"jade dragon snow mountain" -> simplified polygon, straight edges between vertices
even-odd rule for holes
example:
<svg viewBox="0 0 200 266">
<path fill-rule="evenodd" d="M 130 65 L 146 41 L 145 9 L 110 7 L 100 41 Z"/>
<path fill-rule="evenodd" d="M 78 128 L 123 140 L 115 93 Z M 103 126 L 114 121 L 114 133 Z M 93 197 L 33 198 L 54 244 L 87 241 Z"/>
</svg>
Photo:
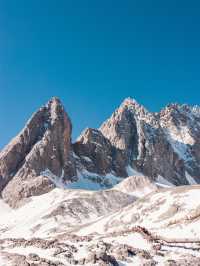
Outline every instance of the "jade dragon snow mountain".
<svg viewBox="0 0 200 266">
<path fill-rule="evenodd" d="M 65 186 L 96 189 L 111 187 L 127 176 L 138 174 L 146 176 L 153 182 L 165 185 L 183 185 L 200 183 L 200 108 L 177 104 L 169 105 L 158 113 L 151 113 L 132 99 L 126 99 L 107 121 L 103 123 L 99 129 L 86 128 L 74 144 L 71 140 L 72 124 L 59 99 L 54 98 L 36 112 L 27 123 L 24 128 L 0 153 L 0 190 L 4 200 L 14 207 L 22 199 L 32 196 L 42 194 L 49 191 L 58 184 Z"/>
<path fill-rule="evenodd" d="M 200 265 L 200 240 L 199 236 L 200 220 L 200 149 L 200 107 L 186 105 L 170 104 L 157 113 L 150 112 L 131 98 L 125 99 L 109 118 L 98 129 L 86 128 L 74 143 L 71 139 L 72 129 L 72 123 L 61 102 L 58 98 L 52 98 L 48 103 L 35 112 L 22 130 L 0 153 L 0 191 L 1 195 L 0 206 L 0 266 L 17 265 L 31 266 L 42 265 L 187 265 Z"/>
</svg>

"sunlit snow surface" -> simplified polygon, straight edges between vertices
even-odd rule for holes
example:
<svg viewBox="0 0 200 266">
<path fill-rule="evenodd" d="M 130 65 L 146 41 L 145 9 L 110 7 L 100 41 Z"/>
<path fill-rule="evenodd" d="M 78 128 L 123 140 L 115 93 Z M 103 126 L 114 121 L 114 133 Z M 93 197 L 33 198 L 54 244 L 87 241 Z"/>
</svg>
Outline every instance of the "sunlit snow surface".
<svg viewBox="0 0 200 266">
<path fill-rule="evenodd" d="M 196 185 L 197 183 L 194 179 L 194 178 L 190 176 L 188 172 L 186 172 L 185 175 L 187 180 L 190 185 Z"/>
<path fill-rule="evenodd" d="M 107 231 L 122 229 L 125 224 L 130 226 L 139 225 L 152 229 L 152 228 L 158 230 L 167 236 L 170 235 L 168 231 L 173 232 L 172 235 L 180 230 L 180 235 L 175 235 L 180 237 L 195 236 L 200 234 L 200 227 L 199 220 L 192 219 L 199 213 L 200 199 L 200 185 L 190 186 L 176 187 L 163 189 L 159 192 L 153 192 L 146 196 L 141 200 L 136 201 L 118 212 L 96 220 L 97 225 L 94 223 L 90 226 L 80 230 L 80 234 L 91 233 L 98 228 L 98 232 L 104 232 L 104 228 L 106 225 Z M 28 236 L 32 235 L 31 229 L 38 223 L 42 224 L 42 231 L 38 233 L 43 233 L 48 235 L 48 230 L 56 224 L 51 217 L 43 219 L 44 216 L 52 211 L 64 201 L 70 201 L 74 198 L 80 198 L 85 196 L 90 197 L 96 192 L 80 190 L 64 190 L 57 188 L 52 191 L 43 195 L 32 197 L 28 203 L 16 210 L 10 209 L 4 202 L 0 201 L 1 216 L 0 223 L 0 228 L 8 228 L 0 237 L 17 236 Z M 174 223 L 172 221 L 179 221 L 179 226 L 177 227 L 168 225 Z M 186 220 L 191 218 L 191 223 L 185 223 Z M 71 218 L 71 223 L 76 223 L 75 219 Z M 45 224 L 49 225 L 45 229 Z"/>
<path fill-rule="evenodd" d="M 87 227 L 79 231 L 83 235 L 85 231 L 89 234 L 93 232 L 98 228 L 98 232 L 108 232 L 120 230 L 123 230 L 124 226 L 131 228 L 133 226 L 140 225 L 159 233 L 163 236 L 181 238 L 195 238 L 200 235 L 200 220 L 195 218 L 200 216 L 200 185 L 190 186 L 176 187 L 163 189 L 159 192 L 155 193 L 153 192 L 145 197 L 126 207 L 118 212 L 106 217 Z"/>
<path fill-rule="evenodd" d="M 159 174 L 156 180 L 156 184 L 161 187 L 167 187 L 165 188 L 169 187 L 173 187 L 174 185 L 164 178 L 161 176 Z"/>
<path fill-rule="evenodd" d="M 178 129 L 177 127 L 171 126 L 172 127 L 164 128 L 163 129 L 165 134 L 174 151 L 178 154 L 180 158 L 184 160 L 186 162 L 192 160 L 192 156 L 188 148 L 192 145 L 194 145 L 194 140 L 190 134 L 188 127 L 184 126 L 183 126 Z"/>
<path fill-rule="evenodd" d="M 30 198 L 26 204 L 18 209 L 14 210 L 10 208 L 7 204 L 0 200 L 0 211 L 1 215 L 0 224 L 0 239 L 11 238 L 22 238 L 29 239 L 35 237 L 46 239 L 54 238 L 58 239 L 60 235 L 73 233 L 80 237 L 90 235 L 94 237 L 94 243 L 100 239 L 107 243 L 114 245 L 125 245 L 132 246 L 137 249 L 145 250 L 151 253 L 153 248 L 152 244 L 141 234 L 136 232 L 125 234 L 120 232 L 139 226 L 146 228 L 152 233 L 162 238 L 182 241 L 187 240 L 195 241 L 199 239 L 200 231 L 200 186 L 196 184 L 195 180 L 186 172 L 185 174 L 188 182 L 194 186 L 188 186 L 176 187 L 162 176 L 158 176 L 154 184 L 141 173 L 128 166 L 126 171 L 130 175 L 134 175 L 124 179 L 117 177 L 111 173 L 101 178 L 99 183 L 95 181 L 99 178 L 99 175 L 89 172 L 85 170 L 77 173 L 78 180 L 75 182 L 64 183 L 64 170 L 59 178 L 47 169 L 41 174 L 46 176 L 56 184 L 57 188 L 48 193 Z M 27 256 L 31 253 L 37 254 L 41 257 L 53 261 L 58 261 L 54 256 L 55 249 L 44 249 L 32 246 L 22 247 L 12 247 L 8 245 L 3 248 L 7 252 L 19 254 Z M 166 253 L 165 257 L 154 256 L 155 261 L 160 265 L 164 265 L 164 260 L 174 258 L 180 258 L 184 255 L 188 254 L 196 256 L 200 255 L 197 251 L 190 249 L 186 249 L 179 247 L 171 247 L 165 246 Z M 88 243 L 78 242 L 74 245 L 78 247 L 77 258 L 84 258 L 88 253 Z M 135 255 L 129 262 L 122 261 L 118 261 L 119 265 L 123 266 L 136 265 L 142 265 L 142 259 Z M 6 259 L 0 251 L 0 265 L 5 266 L 9 265 Z M 102 190 L 104 187 L 104 183 L 108 178 L 113 189 Z M 58 260 L 67 266 L 69 265 L 62 255 Z M 116 198 L 118 201 L 119 207 L 114 210 L 111 206 L 116 204 Z M 111 235 L 116 232 L 120 233 L 117 236 Z M 66 243 L 70 244 L 69 239 Z M 126 202 L 123 207 L 123 201 Z M 106 210 L 109 206 L 110 210 Z M 135 197 L 139 198 L 137 201 Z"/>
<path fill-rule="evenodd" d="M 165 188 L 160 189 L 156 192 L 154 191 L 138 200 L 116 210 L 108 212 L 102 215 L 100 213 L 95 215 L 95 206 L 97 199 L 101 201 L 101 205 L 106 200 L 105 195 L 111 200 L 118 196 L 114 190 L 105 191 L 99 198 L 95 198 L 96 193 L 101 193 L 96 191 L 74 190 L 57 188 L 48 193 L 38 196 L 33 197 L 23 206 L 15 210 L 10 209 L 6 204 L 0 201 L 0 211 L 2 215 L 0 221 L 0 238 L 25 238 L 38 237 L 46 239 L 54 237 L 58 239 L 60 234 L 74 232 L 72 233 L 80 236 L 93 235 L 96 241 L 100 239 L 107 243 L 128 245 L 151 252 L 152 248 L 152 244 L 145 239 L 140 233 L 132 233 L 115 236 L 110 235 L 110 233 L 123 231 L 139 225 L 146 228 L 156 235 L 169 239 L 189 240 L 195 240 L 199 239 L 200 231 L 200 222 L 198 218 L 200 215 L 200 185 L 189 186 Z M 35 253 L 44 258 L 55 260 L 53 253 L 53 249 L 44 249 L 33 247 L 14 247 L 8 246 L 4 249 L 8 252 L 26 255 L 30 253 Z M 170 258 L 184 254 L 192 254 L 198 257 L 198 252 L 179 248 L 166 247 L 169 253 L 167 256 Z M 75 206 L 76 199 L 83 203 L 85 198 L 86 208 L 91 208 L 91 212 L 89 216 L 85 217 L 80 215 L 79 201 Z M 86 246 L 88 244 L 83 242 L 76 256 L 83 257 L 88 252 Z M 120 265 L 140 265 L 141 262 L 139 257 L 132 257 L 130 264 L 123 261 Z M 51 217 L 51 213 L 57 211 L 59 206 L 64 206 L 66 213 L 64 218 L 62 213 Z M 9 265 L 4 262 L 4 258 L 0 256 L 0 266 Z M 163 257 L 155 257 L 160 264 L 157 265 L 163 265 Z M 68 213 L 69 208 L 73 208 L 70 213 Z M 59 260 L 63 263 L 63 257 Z M 59 231 L 54 232 L 55 228 Z M 125 194 L 124 191 L 121 196 Z"/>
</svg>

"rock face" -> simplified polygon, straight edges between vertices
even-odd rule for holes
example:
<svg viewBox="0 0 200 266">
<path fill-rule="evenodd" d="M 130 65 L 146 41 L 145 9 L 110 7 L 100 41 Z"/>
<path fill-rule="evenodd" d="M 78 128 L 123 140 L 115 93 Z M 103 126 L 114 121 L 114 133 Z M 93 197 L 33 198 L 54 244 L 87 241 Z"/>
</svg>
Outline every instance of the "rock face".
<svg viewBox="0 0 200 266">
<path fill-rule="evenodd" d="M 113 171 L 117 176 L 128 176 L 125 170 L 126 164 L 126 154 L 121 150 L 111 144 L 111 143 L 99 130 L 88 128 L 81 135 L 73 146 L 75 152 L 80 158 L 80 162 L 88 171 L 100 174 L 101 175 L 105 175 Z"/>
<path fill-rule="evenodd" d="M 54 174 L 59 175 L 64 171 L 64 176 L 71 177 L 75 175 L 75 169 L 72 161 L 71 150 L 71 132 L 72 128 L 70 120 L 65 112 L 61 102 L 56 98 L 52 98 L 47 104 L 47 105 L 39 109 L 28 122 L 20 134 L 10 142 L 0 154 L 0 189 L 2 193 L 2 197 L 11 205 L 14 206 L 20 199 L 34 195 L 38 195 L 48 191 L 54 186 L 49 179 L 41 176 L 40 173 L 46 169 L 50 169 Z"/>
<path fill-rule="evenodd" d="M 172 147 L 174 151 L 182 162 L 183 162 L 185 171 L 194 178 L 194 183 L 195 179 L 199 184 L 200 180 L 200 137 L 199 139 L 200 133 L 200 108 L 196 106 L 192 107 L 186 105 L 170 104 L 159 113 L 159 120 L 165 137 Z"/>
<path fill-rule="evenodd" d="M 59 99 L 53 98 L 35 113 L 17 137 L 12 140 L 4 150 L 0 152 L 0 191 L 3 198 L 12 206 L 16 206 L 21 199 L 47 192 L 55 186 L 55 182 L 43 173 L 47 169 L 55 176 L 62 176 L 62 182 L 76 181 L 86 173 L 90 173 L 90 181 L 103 183 L 104 176 L 110 177 L 125 177 L 133 175 L 146 176 L 153 182 L 158 182 L 176 185 L 180 185 L 200 183 L 200 108 L 186 105 L 171 104 L 158 113 L 152 113 L 133 100 L 128 97 L 112 115 L 99 129 L 86 128 L 75 143 L 71 143 L 72 124 Z M 91 178 L 92 173 L 96 174 L 95 178 Z"/>
<path fill-rule="evenodd" d="M 200 117 L 200 107 L 190 107 L 186 105 L 171 105 L 162 110 L 160 113 L 150 113 L 142 106 L 133 100 L 128 98 L 122 104 L 104 124 L 99 129 L 105 137 L 109 139 L 112 145 L 122 150 L 126 153 L 126 164 L 154 180 L 161 176 L 173 184 L 177 185 L 200 182 L 199 155 L 199 143 L 200 125 L 199 121 Z"/>
</svg>

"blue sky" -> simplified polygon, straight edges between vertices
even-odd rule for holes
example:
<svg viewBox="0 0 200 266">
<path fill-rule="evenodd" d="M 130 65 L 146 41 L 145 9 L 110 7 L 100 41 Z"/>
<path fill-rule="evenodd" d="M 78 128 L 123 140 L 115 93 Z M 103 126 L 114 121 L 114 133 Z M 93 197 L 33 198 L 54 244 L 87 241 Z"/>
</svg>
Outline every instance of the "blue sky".
<svg viewBox="0 0 200 266">
<path fill-rule="evenodd" d="M 58 0 L 28 0 L 1 0 L 0 5 L 0 147 L 1 149 L 10 139 L 17 134 L 31 114 L 51 97 L 56 96 L 60 97 L 73 122 L 73 139 L 87 126 L 96 128 L 108 117 L 124 98 L 131 96 L 144 105 L 150 110 L 157 111 L 169 102 L 176 102 L 194 104 L 200 104 L 200 1 L 170 0 L 166 1 L 154 0 L 132 0 L 128 1 L 108 0 L 95 1 L 91 0 Z"/>
</svg>

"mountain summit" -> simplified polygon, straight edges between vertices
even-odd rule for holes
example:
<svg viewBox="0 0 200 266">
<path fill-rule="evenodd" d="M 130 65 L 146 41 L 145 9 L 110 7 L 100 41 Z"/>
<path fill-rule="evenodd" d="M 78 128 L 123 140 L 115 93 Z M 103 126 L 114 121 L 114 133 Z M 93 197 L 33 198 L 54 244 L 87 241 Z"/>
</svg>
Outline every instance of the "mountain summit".
<svg viewBox="0 0 200 266">
<path fill-rule="evenodd" d="M 200 138 L 200 108 L 186 105 L 171 104 L 157 113 L 151 113 L 131 98 L 125 99 L 108 120 L 103 123 L 99 129 L 86 128 L 75 143 L 71 142 L 72 125 L 69 117 L 65 111 L 61 101 L 57 98 L 52 98 L 47 104 L 34 113 L 23 129 L 0 153 L 0 189 L 3 199 L 15 208 L 25 198 L 35 195 L 43 194 L 59 184 L 65 187 L 87 187 L 97 189 L 111 187 L 127 176 L 136 175 L 145 175 L 153 182 L 168 186 L 200 183 Z"/>
<path fill-rule="evenodd" d="M 42 107 L 32 116 L 23 129 L 0 153 L 0 188 L 3 197 L 9 204 L 14 205 L 22 198 L 40 194 L 49 191 L 53 185 L 47 178 L 41 176 L 40 174 L 44 169 L 49 168 L 55 175 L 60 175 L 63 169 L 65 175 L 69 178 L 75 174 L 75 170 L 71 164 L 71 132 L 72 128 L 70 119 L 66 113 L 63 106 L 58 98 L 52 98 L 46 105 Z"/>
</svg>

